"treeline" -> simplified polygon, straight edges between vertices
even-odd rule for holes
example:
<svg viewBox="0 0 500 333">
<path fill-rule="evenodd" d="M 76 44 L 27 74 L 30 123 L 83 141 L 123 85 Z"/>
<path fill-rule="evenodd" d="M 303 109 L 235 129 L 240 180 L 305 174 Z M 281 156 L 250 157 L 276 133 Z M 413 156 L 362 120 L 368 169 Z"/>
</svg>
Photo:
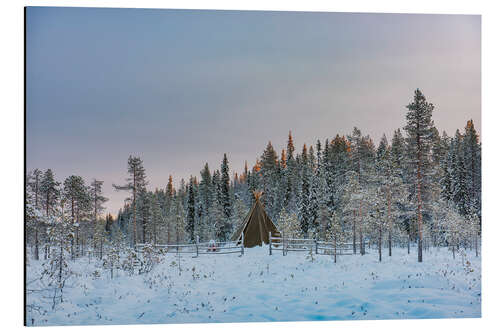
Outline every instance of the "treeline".
<svg viewBox="0 0 500 333">
<path fill-rule="evenodd" d="M 103 205 L 108 199 L 102 195 L 102 189 L 103 181 L 93 179 L 88 186 L 82 177 L 74 175 L 67 177 L 62 183 L 56 180 L 53 171 L 49 168 L 44 172 L 38 169 L 34 169 L 27 174 L 26 185 L 26 202 L 25 219 L 27 231 L 27 242 L 32 246 L 34 259 L 38 260 L 42 254 L 46 260 L 50 256 L 51 245 L 58 244 L 64 240 L 64 247 L 68 244 L 72 258 L 83 256 L 86 248 L 90 245 L 94 247 L 102 244 L 105 232 L 110 230 L 112 219 L 111 215 L 101 218 L 104 209 Z M 91 243 L 98 240 L 99 244 Z"/>
<path fill-rule="evenodd" d="M 251 168 L 245 162 L 243 173 L 230 172 L 228 157 L 224 154 L 220 167 L 212 171 L 206 163 L 198 175 L 180 181 L 180 186 L 174 187 L 172 175 L 165 187 L 149 191 L 145 168 L 140 157 L 130 156 L 128 160 L 128 176 L 124 185 L 114 185 L 116 190 L 127 191 L 130 195 L 114 222 L 102 222 L 104 235 L 109 239 L 117 233 L 130 245 L 141 243 L 174 243 L 193 242 L 198 236 L 201 241 L 213 239 L 227 241 L 238 225 L 243 221 L 253 202 L 252 191 L 259 190 L 264 192 L 263 203 L 267 213 L 280 229 L 288 235 L 326 239 L 337 242 L 351 240 L 355 250 L 364 253 L 363 240 L 367 239 L 378 244 L 380 257 L 383 242 L 388 245 L 390 256 L 393 242 L 408 238 L 418 243 L 418 260 L 422 261 L 423 240 L 428 239 L 433 245 L 470 246 L 477 242 L 481 218 L 481 145 L 472 120 L 468 121 L 463 132 L 457 130 L 453 137 L 438 132 L 432 121 L 433 105 L 427 101 L 421 91 L 416 90 L 413 99 L 407 107 L 406 127 L 395 130 L 390 140 L 384 135 L 377 144 L 357 128 L 347 135 L 339 135 L 296 150 L 291 131 L 285 148 L 277 151 L 270 142 Z M 73 252 L 83 249 L 86 243 L 102 239 L 95 230 L 105 200 L 100 191 L 101 182 L 94 180 L 88 188 L 79 176 L 68 177 L 62 186 L 54 180 L 49 169 L 43 175 L 37 169 L 28 176 L 28 210 L 35 218 L 28 218 L 29 240 L 38 250 L 42 220 L 66 211 L 66 216 L 72 223 L 71 247 Z"/>
</svg>

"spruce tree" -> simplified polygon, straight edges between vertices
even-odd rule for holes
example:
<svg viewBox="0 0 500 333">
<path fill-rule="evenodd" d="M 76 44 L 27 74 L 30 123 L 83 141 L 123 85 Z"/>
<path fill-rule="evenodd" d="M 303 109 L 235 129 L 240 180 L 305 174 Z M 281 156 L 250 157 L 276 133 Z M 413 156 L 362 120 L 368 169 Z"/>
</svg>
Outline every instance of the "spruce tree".
<svg viewBox="0 0 500 333">
<path fill-rule="evenodd" d="M 468 203 L 468 209 L 470 213 L 477 215 L 480 220 L 481 214 L 481 149 L 479 141 L 479 137 L 474 127 L 473 119 L 472 119 L 467 122 L 463 139 L 464 164 L 466 172 L 466 183 L 469 202 Z"/>
<path fill-rule="evenodd" d="M 221 166 L 221 202 L 225 218 L 229 220 L 231 216 L 231 206 L 230 191 L 229 168 L 227 156 L 225 153 L 223 159 Z"/>
<path fill-rule="evenodd" d="M 194 186 L 193 177 L 191 177 L 190 180 L 188 187 L 188 195 L 187 210 L 187 214 L 186 231 L 190 241 L 193 242 L 195 241 L 195 199 Z"/>
<path fill-rule="evenodd" d="M 311 222 L 311 216 L 310 212 L 311 208 L 310 203 L 310 199 L 311 171 L 308 160 L 307 148 L 304 143 L 302 154 L 300 157 L 301 183 L 300 203 L 299 210 L 299 216 L 301 228 L 304 235 L 307 235 L 308 233 Z"/>
<path fill-rule="evenodd" d="M 451 195 L 459 213 L 463 216 L 470 214 L 469 207 L 470 209 L 469 203 L 470 201 L 467 180 L 467 172 L 464 159 L 464 148 L 463 137 L 457 129 L 454 140 L 452 157 L 451 176 Z"/>
</svg>

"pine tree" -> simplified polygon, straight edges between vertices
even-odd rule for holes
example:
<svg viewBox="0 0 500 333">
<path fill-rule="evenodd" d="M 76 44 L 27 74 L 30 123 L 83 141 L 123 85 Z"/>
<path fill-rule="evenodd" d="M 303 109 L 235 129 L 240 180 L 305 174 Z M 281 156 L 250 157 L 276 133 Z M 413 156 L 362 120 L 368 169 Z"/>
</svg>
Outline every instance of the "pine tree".
<svg viewBox="0 0 500 333">
<path fill-rule="evenodd" d="M 137 196 L 139 192 L 144 190 L 147 184 L 145 171 L 142 160 L 138 157 L 129 156 L 128 163 L 128 169 L 129 177 L 126 179 L 127 183 L 121 186 L 113 184 L 113 187 L 117 190 L 124 190 L 132 193 L 132 197 L 128 199 L 132 201 L 133 227 L 133 241 L 134 247 L 137 242 L 137 222 L 136 224 L 137 216 L 137 200 Z"/>
<path fill-rule="evenodd" d="M 40 184 L 43 174 L 39 169 L 35 169 L 28 174 L 26 184 L 27 185 L 26 192 L 26 220 L 27 226 L 33 231 L 34 237 L 34 244 L 35 248 L 34 253 L 35 260 L 39 260 L 39 250 L 40 238 L 39 240 L 40 225 L 42 224 L 43 218 L 42 214 L 40 210 L 41 207 L 40 202 Z"/>
<path fill-rule="evenodd" d="M 338 262 L 337 261 L 337 251 L 339 247 L 345 240 L 345 233 L 342 227 L 341 221 L 336 213 L 334 212 L 331 217 L 331 222 L 327 230 L 326 239 L 331 242 L 332 242 L 333 246 L 334 263 Z"/>
<path fill-rule="evenodd" d="M 93 180 L 90 186 L 91 188 L 90 193 L 92 197 L 93 209 L 93 229 L 95 228 L 95 224 L 97 221 L 99 214 L 101 214 L 104 210 L 103 204 L 108 201 L 108 199 L 102 195 L 102 187 L 104 182 L 99 180 L 93 179 Z M 92 235 L 94 232 L 94 230 L 92 230 Z"/>
<path fill-rule="evenodd" d="M 44 262 L 44 270 L 42 273 L 41 280 L 45 281 L 45 285 L 50 289 L 52 305 L 52 309 L 55 309 L 56 305 L 63 302 L 63 290 L 69 277 L 73 274 L 68 263 L 68 255 L 70 252 L 70 240 L 73 239 L 73 225 L 71 220 L 66 217 L 65 212 L 66 208 L 65 205 L 66 203 L 64 197 L 60 202 L 60 208 L 51 205 L 52 215 L 47 218 L 49 243 L 53 245 L 48 262 Z"/>
<path fill-rule="evenodd" d="M 367 174 L 372 171 L 373 164 L 375 155 L 373 143 L 369 136 L 362 136 L 361 132 L 358 128 L 354 127 L 352 134 L 348 138 L 350 143 L 352 170 L 357 174 L 359 186 L 363 186 L 366 185 Z M 362 209 L 363 201 L 361 200 L 356 214 L 360 217 L 358 226 L 360 242 L 360 252 L 363 256 L 365 252 L 363 238 L 364 238 L 363 233 L 364 228 L 361 226 L 364 222 L 363 211 Z"/>
<path fill-rule="evenodd" d="M 412 177 L 416 186 L 417 213 L 418 233 L 418 262 L 422 262 L 422 228 L 423 192 L 425 189 L 425 181 L 429 165 L 429 156 L 431 144 L 433 123 L 432 118 L 432 113 L 434 109 L 434 105 L 427 102 L 425 97 L 418 88 L 415 92 L 413 101 L 407 107 L 408 111 L 406 115 L 407 123 L 405 127 L 408 137 L 408 148 L 410 164 L 413 168 Z"/>
<path fill-rule="evenodd" d="M 64 196 L 70 207 L 71 215 L 71 220 L 75 228 L 76 232 L 76 237 L 74 241 L 72 240 L 71 247 L 72 257 L 78 256 L 79 252 L 79 241 L 80 235 L 79 235 L 81 223 L 82 223 L 81 219 L 82 213 L 86 210 L 88 202 L 87 203 L 88 198 L 84 181 L 82 177 L 73 175 L 65 179 L 64 184 L 64 188 L 63 192 Z M 73 249 L 76 244 L 76 251 Z"/>
<path fill-rule="evenodd" d="M 56 207 L 55 206 L 59 197 L 60 193 L 59 187 L 60 183 L 55 181 L 53 173 L 51 169 L 48 169 L 44 174 L 40 184 L 40 193 L 42 197 L 42 202 L 47 217 L 51 216 Z"/>
</svg>

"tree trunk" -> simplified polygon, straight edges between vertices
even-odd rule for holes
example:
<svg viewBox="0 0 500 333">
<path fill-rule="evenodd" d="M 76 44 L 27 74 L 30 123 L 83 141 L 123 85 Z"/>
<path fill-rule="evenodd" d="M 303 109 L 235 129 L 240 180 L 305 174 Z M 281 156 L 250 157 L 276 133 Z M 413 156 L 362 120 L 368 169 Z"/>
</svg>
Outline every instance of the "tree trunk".
<svg viewBox="0 0 500 333">
<path fill-rule="evenodd" d="M 75 254 L 77 254 L 74 256 L 78 257 L 79 253 L 79 227 L 77 227 L 76 230 L 76 238 L 75 242 L 76 246 Z"/>
<path fill-rule="evenodd" d="M 101 234 L 100 241 L 100 253 L 99 251 L 100 260 L 102 260 L 103 256 L 103 237 Z"/>
<path fill-rule="evenodd" d="M 142 243 L 146 243 L 146 223 L 144 217 L 142 220 Z"/>
<path fill-rule="evenodd" d="M 137 238 L 136 219 L 136 176 L 135 165 L 133 168 L 133 234 L 134 232 L 133 239 L 134 248 L 137 242 Z"/>
<path fill-rule="evenodd" d="M 407 248 L 408 254 L 410 254 L 410 233 L 408 233 L 408 235 Z"/>
<path fill-rule="evenodd" d="M 475 256 L 478 257 L 478 236 L 476 231 L 475 234 L 474 240 L 475 252 Z"/>
<path fill-rule="evenodd" d="M 353 237 L 353 253 L 356 254 L 356 212 L 357 211 L 353 210 L 353 217 L 354 215 L 353 222 L 353 231 L 352 229 Z"/>
<path fill-rule="evenodd" d="M 422 159 L 420 145 L 421 145 L 420 140 L 420 136 L 417 136 L 418 153 L 417 156 L 418 161 L 417 174 L 417 198 L 418 204 L 417 208 L 418 228 L 418 262 L 422 262 L 423 258 L 422 257 L 422 206 L 421 187 L 421 183 L 422 179 L 421 170 Z"/>
<path fill-rule="evenodd" d="M 61 237 L 60 246 L 59 263 L 59 283 L 61 286 L 62 276 L 62 270 L 63 262 L 62 264 L 63 254 L 63 241 Z"/>
<path fill-rule="evenodd" d="M 94 216 L 91 233 L 91 243 L 90 247 L 95 251 L 96 249 L 96 245 L 94 241 L 95 232 L 96 228 L 97 220 L 97 183 L 94 183 Z"/>
<path fill-rule="evenodd" d="M 35 260 L 39 260 L 39 247 L 38 232 L 38 228 L 36 223 L 35 226 Z"/>
<path fill-rule="evenodd" d="M 359 213 L 360 221 L 359 225 L 360 249 L 360 254 L 363 255 L 365 254 L 364 242 L 363 238 L 362 221 L 362 217 L 361 204 L 360 202 Z"/>
<path fill-rule="evenodd" d="M 337 261 L 337 236 L 335 233 L 334 238 L 334 263 L 338 262 Z"/>
<path fill-rule="evenodd" d="M 380 224 L 379 229 L 378 242 L 378 246 L 379 262 L 383 261 L 382 260 L 382 227 Z"/>
<path fill-rule="evenodd" d="M 46 215 L 48 218 L 49 214 L 49 208 L 50 204 L 49 203 L 50 197 L 49 192 L 51 191 L 47 191 L 46 200 Z"/>
<path fill-rule="evenodd" d="M 389 256 L 392 256 L 392 225 L 391 206 L 391 195 L 390 186 L 388 189 L 388 216 L 389 222 L 388 220 L 389 227 L 388 240 Z"/>
</svg>

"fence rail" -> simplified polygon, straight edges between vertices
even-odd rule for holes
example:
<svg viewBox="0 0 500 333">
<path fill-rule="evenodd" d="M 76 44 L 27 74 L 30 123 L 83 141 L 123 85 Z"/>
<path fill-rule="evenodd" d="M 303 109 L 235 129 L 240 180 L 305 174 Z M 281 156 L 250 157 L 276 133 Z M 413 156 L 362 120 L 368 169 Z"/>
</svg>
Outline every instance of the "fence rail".
<svg viewBox="0 0 500 333">
<path fill-rule="evenodd" d="M 315 239 L 309 239 L 287 238 L 283 232 L 281 237 L 273 237 L 271 233 L 269 233 L 269 255 L 272 255 L 273 251 L 278 251 L 282 252 L 283 256 L 286 256 L 288 252 L 307 252 L 314 253 L 318 255 L 331 255 L 335 257 L 339 255 L 351 255 L 355 254 L 353 244 L 348 242 L 338 243 L 324 241 L 320 241 Z M 363 246 L 365 247 L 367 242 L 363 242 Z"/>
<path fill-rule="evenodd" d="M 281 251 L 284 257 L 289 252 L 308 252 L 320 255 L 329 255 L 334 256 L 335 260 L 338 255 L 351 255 L 355 254 L 353 244 L 348 242 L 337 243 L 305 238 L 304 239 L 296 238 L 286 238 L 284 232 L 281 237 L 274 237 L 269 232 L 269 255 L 277 251 Z M 206 242 L 200 243 L 197 236 L 195 243 L 187 244 L 146 244 L 140 243 L 135 246 L 136 250 L 142 254 L 145 246 L 151 246 L 156 249 L 163 249 L 167 253 L 172 252 L 176 254 L 190 254 L 195 258 L 201 255 L 222 254 L 232 254 L 239 253 L 242 257 L 244 254 L 244 240 L 243 235 L 241 239 L 237 241 L 225 242 Z M 360 243 L 358 245 L 365 247 L 367 242 Z"/>
<path fill-rule="evenodd" d="M 195 258 L 202 254 L 227 254 L 240 253 L 240 257 L 244 254 L 243 237 L 240 245 L 236 242 L 207 242 L 199 243 L 199 236 L 196 237 L 196 242 L 191 244 L 146 244 L 140 243 L 135 246 L 136 250 L 140 253 L 142 253 L 145 246 L 152 246 L 156 249 L 166 249 L 167 253 L 172 251 L 173 253 L 180 254 L 192 254 L 194 258 Z"/>
</svg>

